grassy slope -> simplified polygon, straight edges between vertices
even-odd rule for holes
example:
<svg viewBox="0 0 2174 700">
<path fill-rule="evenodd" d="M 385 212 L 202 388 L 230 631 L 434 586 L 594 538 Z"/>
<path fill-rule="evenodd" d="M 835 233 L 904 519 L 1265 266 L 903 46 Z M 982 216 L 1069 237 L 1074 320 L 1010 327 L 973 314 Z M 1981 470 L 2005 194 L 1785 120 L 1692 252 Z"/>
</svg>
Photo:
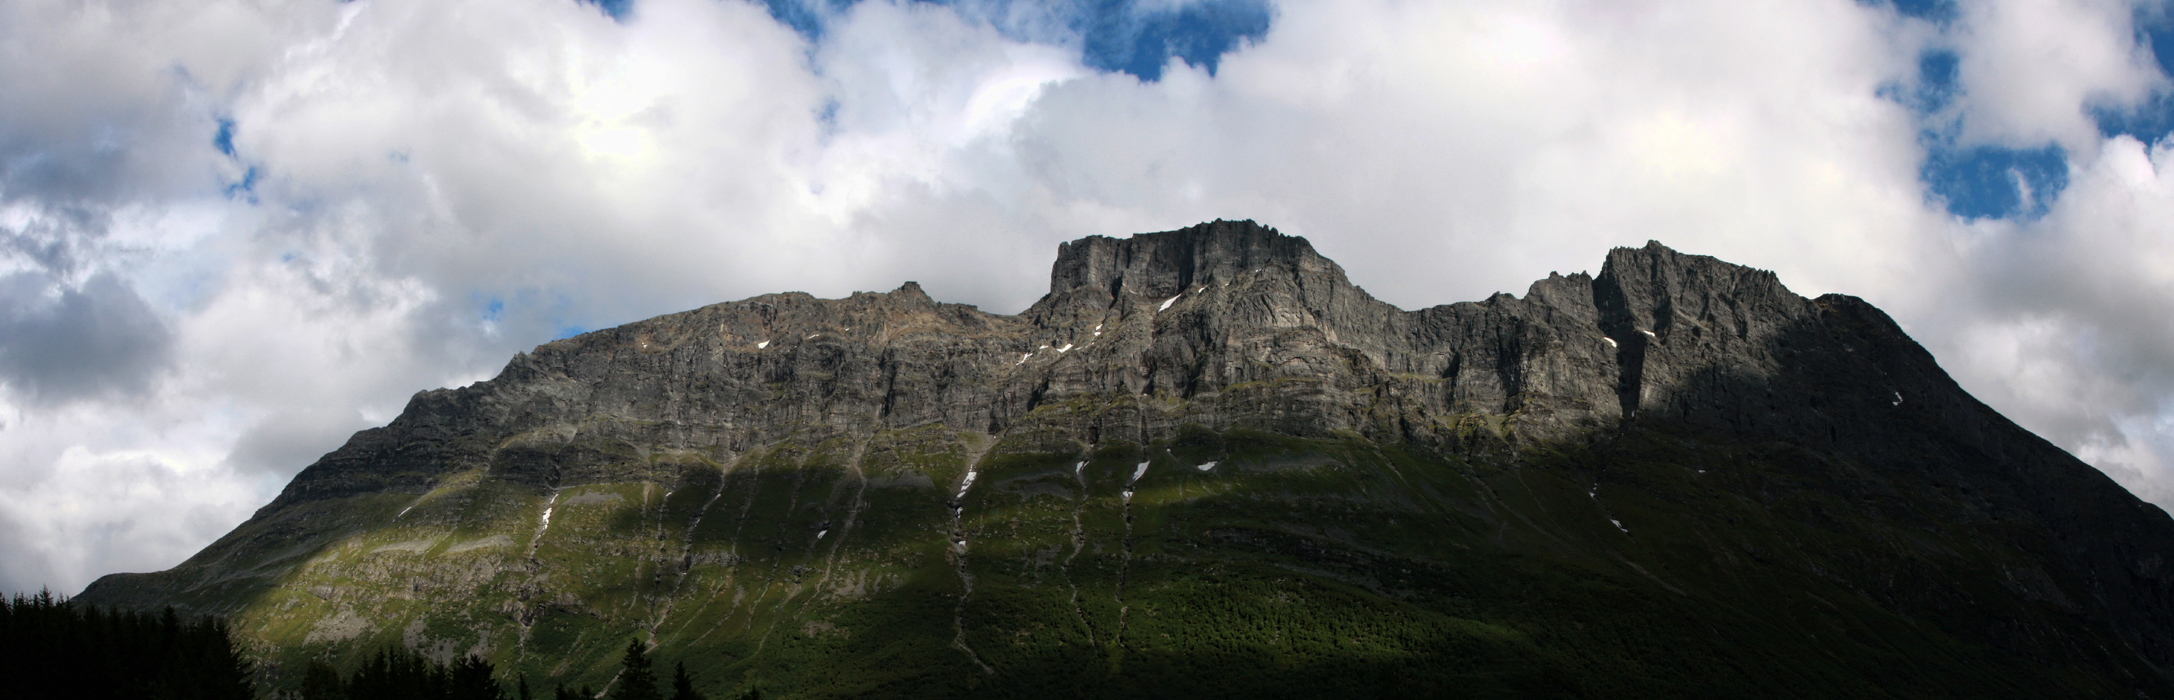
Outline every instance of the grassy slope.
<svg viewBox="0 0 2174 700">
<path fill-rule="evenodd" d="M 540 687 L 608 683 L 628 637 L 653 639 L 664 662 L 683 661 L 713 696 L 754 686 L 784 697 L 1316 696 L 1326 690 L 1363 696 L 1530 697 L 1941 697 L 2105 695 L 2120 663 L 2074 616 L 2056 582 L 1962 514 L 1968 505 L 1930 485 L 1898 482 L 1786 446 L 1714 445 L 1686 436 L 1634 431 L 1608 445 L 1472 460 L 1364 442 L 1194 430 L 1156 445 L 1106 443 L 1094 454 L 1050 453 L 1023 438 L 1000 441 L 933 428 L 882 434 L 870 441 L 783 442 L 724 463 L 717 455 L 646 453 L 626 445 L 587 445 L 595 460 L 631 464 L 652 480 L 543 491 L 470 472 L 419 498 L 376 496 L 310 506 L 294 516 L 337 520 L 346 534 L 263 575 L 201 596 L 254 596 L 236 622 L 271 657 L 287 662 L 313 656 L 351 665 L 382 644 L 401 643 L 442 655 L 479 652 Z M 951 509 L 970 460 L 979 467 L 973 489 Z"/>
</svg>

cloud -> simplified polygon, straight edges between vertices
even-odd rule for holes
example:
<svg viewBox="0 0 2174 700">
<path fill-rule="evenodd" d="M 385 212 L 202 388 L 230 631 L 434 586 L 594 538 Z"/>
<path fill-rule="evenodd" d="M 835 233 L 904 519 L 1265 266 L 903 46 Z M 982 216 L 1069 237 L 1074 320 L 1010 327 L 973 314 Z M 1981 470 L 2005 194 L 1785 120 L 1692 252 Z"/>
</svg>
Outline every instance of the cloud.
<svg viewBox="0 0 2174 700">
<path fill-rule="evenodd" d="M 1960 26 L 1950 35 L 1960 54 L 1959 78 L 1964 94 L 1958 107 L 1968 117 L 1963 125 L 1966 141 L 2031 148 L 2051 141 L 2072 150 L 2089 152 L 2101 137 L 2090 113 L 2093 108 L 2115 108 L 2136 105 L 2169 80 L 2157 67 L 2148 45 L 2140 42 L 2134 21 L 2142 4 L 2116 0 L 2013 0 L 1962 4 Z"/>
<path fill-rule="evenodd" d="M 313 463 L 327 452 L 327 446 L 343 444 L 351 434 L 374 426 L 352 407 L 334 407 L 311 405 L 297 407 L 270 416 L 249 428 L 236 439 L 232 450 L 225 458 L 226 464 L 244 473 L 270 474 L 280 478 L 290 477 L 296 470 L 296 466 Z"/>
<path fill-rule="evenodd" d="M 2166 507 L 2174 500 L 2174 384 L 2174 326 L 2159 322 L 2174 305 L 2174 242 L 2164 232 L 2174 214 L 2174 141 L 2148 145 L 2126 135 L 2105 139 L 2091 161 L 2074 163 L 2073 183 L 2045 217 L 2031 222 L 1980 222 L 1958 232 L 1960 258 L 1954 269 L 1970 273 L 1946 284 L 1946 303 L 1929 344 L 1969 388 L 1996 408 L 2097 465 L 2134 492 Z"/>
<path fill-rule="evenodd" d="M 0 279 L 0 382 L 36 406 L 105 394 L 139 395 L 170 360 L 172 336 L 162 321 L 135 292 L 111 274 L 94 275 L 79 288 L 55 287 L 49 277 L 33 273 L 19 273 Z"/>
<path fill-rule="evenodd" d="M 0 6 L 0 100 L 0 118 L 0 556 L 0 588 L 77 588 L 104 571 L 169 567 L 269 499 L 291 474 L 360 427 L 389 421 L 414 391 L 488 378 L 514 353 L 561 334 L 778 290 L 836 296 L 917 279 L 936 296 L 1014 313 L 1043 292 L 1053 246 L 1076 236 L 1170 229 L 1213 218 L 1253 218 L 1308 237 L 1378 296 L 1409 308 L 1517 291 L 1551 270 L 1593 269 L 1608 247 L 1652 240 L 1777 271 L 1799 293 L 1857 293 L 1894 312 L 1974 392 L 2163 505 L 2169 501 L 2169 338 L 2143 322 L 2168 310 L 2164 147 L 2098 133 L 2093 110 L 2148 108 L 2169 82 L 2136 38 L 2132 6 L 2098 0 L 1999 0 L 1915 13 L 1852 0 L 1612 2 L 966 2 L 655 0 L 627 3 L 396 0 L 142 3 L 30 0 Z M 1944 158 L 2029 153 L 2031 196 L 1965 220 L 1943 205 Z M 1926 56 L 1951 55 L 1952 77 L 1928 80 Z M 1993 167 L 1968 186 L 2015 182 Z"/>
<path fill-rule="evenodd" d="M 56 592 L 72 594 L 81 586 L 63 587 L 82 579 L 83 572 L 105 572 L 146 569 L 145 565 L 169 566 L 234 526 L 233 512 L 261 505 L 253 485 L 228 479 L 203 465 L 180 464 L 168 456 L 142 451 L 95 452 L 77 446 L 61 453 L 53 463 L 52 476 L 30 488 L 0 490 L 0 551 L 9 557 L 8 583 L 27 588 L 40 587 L 40 581 L 53 583 Z"/>
</svg>

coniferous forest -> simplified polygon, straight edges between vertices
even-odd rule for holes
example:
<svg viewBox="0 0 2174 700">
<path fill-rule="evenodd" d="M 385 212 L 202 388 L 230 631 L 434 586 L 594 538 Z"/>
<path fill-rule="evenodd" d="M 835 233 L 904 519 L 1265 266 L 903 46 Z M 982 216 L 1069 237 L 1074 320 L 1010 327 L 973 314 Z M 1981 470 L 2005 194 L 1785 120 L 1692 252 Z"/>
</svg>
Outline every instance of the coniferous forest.
<svg viewBox="0 0 2174 700">
<path fill-rule="evenodd" d="M 223 623 L 214 619 L 183 619 L 169 608 L 162 613 L 105 611 L 93 606 L 78 606 L 44 591 L 0 601 L 0 676 L 9 679 L 8 697 L 45 698 L 195 700 L 246 700 L 255 696 L 250 667 L 240 654 Z"/>
<path fill-rule="evenodd" d="M 0 677 L 11 679 L 6 697 L 27 699 L 64 698 L 87 700 L 250 700 L 259 696 L 251 666 L 234 643 L 224 623 L 216 618 L 183 619 L 169 607 L 159 614 L 102 610 L 43 592 L 0 599 Z M 296 696 L 303 700 L 532 700 L 538 698 L 523 677 L 501 682 L 490 662 L 470 656 L 444 664 L 402 647 L 388 647 L 348 674 L 320 661 L 309 663 Z M 683 663 L 676 666 L 667 696 L 643 644 L 634 639 L 624 652 L 623 669 L 607 695 L 590 688 L 555 688 L 553 700 L 606 697 L 613 700 L 705 700 L 694 688 Z M 750 692 L 744 699 L 760 699 L 760 692 Z"/>
</svg>

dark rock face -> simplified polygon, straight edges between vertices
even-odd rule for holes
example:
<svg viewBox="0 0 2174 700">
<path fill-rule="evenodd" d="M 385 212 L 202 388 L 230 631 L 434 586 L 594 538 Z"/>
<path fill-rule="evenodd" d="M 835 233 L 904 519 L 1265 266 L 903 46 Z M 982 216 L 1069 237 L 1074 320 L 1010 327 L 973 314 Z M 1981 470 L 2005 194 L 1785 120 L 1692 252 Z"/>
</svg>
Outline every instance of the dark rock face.
<svg viewBox="0 0 2174 700">
<path fill-rule="evenodd" d="M 1771 273 L 1677 252 L 1657 244 L 1609 252 L 1599 277 L 1550 275 L 1525 293 L 1405 312 L 1368 296 L 1305 242 L 1249 222 L 1218 222 L 1124 239 L 1091 237 L 1060 246 L 1049 294 L 1016 317 L 931 300 L 916 285 L 829 301 L 791 292 L 714 305 L 550 343 L 513 359 L 498 377 L 465 388 L 421 392 L 390 426 L 364 431 L 302 473 L 250 523 L 171 573 L 105 577 L 82 595 L 87 601 L 138 606 L 185 600 L 241 610 L 248 590 L 266 564 L 240 564 L 279 544 L 327 540 L 334 529 L 298 515 L 344 499 L 433 492 L 460 475 L 547 491 L 627 482 L 686 487 L 691 471 L 660 468 L 654 455 L 683 454 L 725 465 L 784 443 L 854 445 L 850 461 L 932 427 L 968 437 L 923 448 L 964 454 L 969 474 L 993 440 L 1018 453 L 1091 454 L 1102 446 L 1184 444 L 1188 431 L 1264 433 L 1303 439 L 1350 440 L 1514 467 L 1556 452 L 1605 455 L 1620 442 L 1657 439 L 1746 446 L 1842 475 L 1799 488 L 1828 503 L 1900 522 L 1968 523 L 1999 543 L 2007 592 L 2053 617 L 1942 623 L 1956 635 L 2025 656 L 2086 643 L 2062 640 L 2075 629 L 2103 630 L 2123 648 L 2081 652 L 2133 676 L 2113 683 L 2137 689 L 2167 688 L 2174 651 L 2174 522 L 2089 467 L 1974 401 L 1883 313 L 1853 296 L 1798 297 Z M 1892 611 L 1945 610 L 1991 604 L 1898 571 L 1833 580 Z M 862 478 L 863 488 L 955 487 L 954 518 L 973 481 L 954 487 L 911 471 Z M 1053 496 L 1073 493 L 1061 470 L 1048 484 L 1027 473 L 997 487 Z M 1280 539 L 1251 530 L 1218 529 L 1201 540 L 1249 547 Z M 678 571 L 695 565 L 694 523 Z M 1938 506 L 1913 502 L 1903 493 L 1942 493 Z M 1609 466 L 1592 473 L 1594 501 Z"/>
<path fill-rule="evenodd" d="M 853 435 L 939 423 L 958 430 L 998 433 L 1042 407 L 1084 397 L 1120 404 L 1098 418 L 1074 417 L 1067 428 L 1148 441 L 1186 424 L 1323 436 L 1342 431 L 1447 444 L 1459 420 L 1514 424 L 1520 439 L 1553 439 L 1612 424 L 1621 417 L 1619 360 L 1642 346 L 1627 325 L 1611 341 L 1596 302 L 1603 287 L 1581 275 L 1543 280 L 1522 300 L 1507 295 L 1409 313 L 1369 297 L 1303 240 L 1247 222 L 1217 222 L 1123 240 L 1095 236 L 1061 246 L 1049 295 L 1015 318 L 933 301 L 911 282 L 891 293 L 861 293 L 837 301 L 786 293 L 717 305 L 557 341 L 515 358 L 498 377 L 467 388 L 422 392 L 390 426 L 364 432 L 301 474 L 269 509 L 305 500 L 384 490 L 425 490 L 437 476 L 490 463 L 538 483 L 557 485 L 613 476 L 585 473 L 553 454 L 582 434 L 666 447 L 710 446 L 736 452 L 794 431 L 821 430 Z M 1640 253 L 1704 262 L 1707 270 L 1743 269 L 1677 254 L 1655 245 Z M 1769 273 L 1758 273 L 1775 294 L 1787 296 Z"/>
</svg>

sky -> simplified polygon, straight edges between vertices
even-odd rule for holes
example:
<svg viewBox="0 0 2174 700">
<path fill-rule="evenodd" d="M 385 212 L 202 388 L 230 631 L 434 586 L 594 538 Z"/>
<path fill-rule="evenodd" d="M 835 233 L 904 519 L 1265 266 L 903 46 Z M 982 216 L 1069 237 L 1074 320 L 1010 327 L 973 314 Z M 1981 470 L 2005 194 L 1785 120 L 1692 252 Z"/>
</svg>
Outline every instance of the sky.
<svg viewBox="0 0 2174 700">
<path fill-rule="evenodd" d="M 2174 204 L 2174 15 L 2167 3 L 2120 0 L 1301 0 L 600 0 L 10 0 L 0 3 L 0 591 L 78 591 L 102 573 L 167 569 L 248 517 L 300 470 L 358 430 L 390 421 L 414 392 L 487 380 L 514 354 L 559 337 L 713 303 L 792 289 L 830 298 L 918 281 L 935 297 L 1015 314 L 1043 293 L 1058 242 L 1166 230 L 1219 218 L 1254 220 L 1309 239 L 1375 296 L 1408 309 L 1520 292 L 1550 272 L 1596 271 L 1608 248 L 1649 241 L 1774 271 L 1798 294 L 1854 293 L 1890 312 L 1970 392 L 2162 508 L 2174 508 Z"/>
</svg>

